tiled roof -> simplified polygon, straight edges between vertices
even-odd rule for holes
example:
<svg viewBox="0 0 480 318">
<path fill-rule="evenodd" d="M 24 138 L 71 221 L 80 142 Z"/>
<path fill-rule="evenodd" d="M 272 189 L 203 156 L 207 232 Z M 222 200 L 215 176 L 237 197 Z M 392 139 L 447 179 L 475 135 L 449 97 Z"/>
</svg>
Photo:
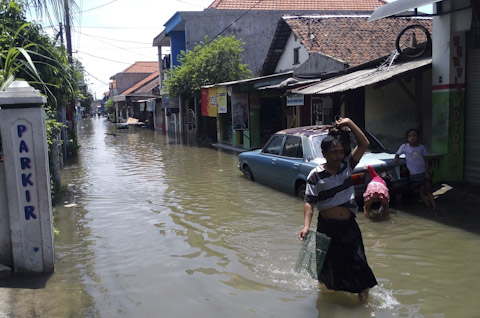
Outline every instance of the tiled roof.
<svg viewBox="0 0 480 318">
<path fill-rule="evenodd" d="M 376 8 L 388 3 L 383 0 L 260 0 L 215 0 L 208 8 L 223 9 L 237 9 L 272 10 L 317 10 L 366 11 L 374 11 Z"/>
<path fill-rule="evenodd" d="M 136 62 L 121 72 L 126 73 L 152 73 L 159 69 L 159 67 L 158 62 L 142 61 L 138 62 Z"/>
<path fill-rule="evenodd" d="M 126 95 L 132 93 L 145 93 L 147 92 L 140 89 L 149 84 L 156 81 L 156 84 L 160 83 L 159 82 L 159 72 L 158 68 L 155 72 L 148 76 L 144 79 L 140 81 L 133 86 L 121 93 L 121 95 Z M 151 87 L 151 85 L 148 86 Z"/>
<path fill-rule="evenodd" d="M 416 24 L 420 24 L 427 28 L 432 36 L 432 20 L 428 19 L 396 18 L 381 19 L 373 22 L 367 22 L 368 16 L 323 16 L 318 17 L 300 17 L 284 18 L 285 21 L 306 48 L 310 54 L 315 53 L 320 53 L 346 62 L 351 66 L 355 66 L 390 54 L 395 51 L 395 45 L 396 37 L 402 29 L 409 25 Z M 421 42 L 426 40 L 421 38 L 416 41 Z"/>
</svg>

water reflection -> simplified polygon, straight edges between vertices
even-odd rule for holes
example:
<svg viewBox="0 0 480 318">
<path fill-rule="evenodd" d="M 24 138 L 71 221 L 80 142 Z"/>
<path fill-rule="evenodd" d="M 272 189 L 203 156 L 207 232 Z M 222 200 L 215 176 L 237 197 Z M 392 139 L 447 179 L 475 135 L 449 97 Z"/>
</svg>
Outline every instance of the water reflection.
<svg viewBox="0 0 480 318">
<path fill-rule="evenodd" d="M 4 308 L 24 308 L 24 313 L 39 312 L 41 317 L 184 317 L 189 316 L 216 317 L 474 317 L 479 307 L 473 292 L 479 285 L 478 265 L 480 258 L 478 251 L 479 236 L 393 209 L 391 219 L 384 222 L 372 222 L 359 215 L 358 222 L 363 232 L 367 256 L 379 283 L 373 290 L 368 304 L 359 304 L 357 296 L 327 291 L 307 276 L 293 271 L 300 246 L 295 234 L 302 224 L 302 202 L 295 198 L 244 179 L 237 170 L 237 155 L 213 149 L 186 146 L 156 132 L 139 129 L 118 130 L 102 119 L 98 118 L 85 121 L 78 135 L 82 144 L 79 160 L 62 171 L 63 184 L 74 184 L 77 190 L 74 208 L 57 207 L 55 221 L 61 233 L 56 240 L 57 254 L 56 271 L 41 290 L 0 288 L 0 316 L 13 317 L 14 310 Z M 15 307 L 6 307 L 4 299 L 35 299 L 36 302 L 14 301 Z"/>
</svg>

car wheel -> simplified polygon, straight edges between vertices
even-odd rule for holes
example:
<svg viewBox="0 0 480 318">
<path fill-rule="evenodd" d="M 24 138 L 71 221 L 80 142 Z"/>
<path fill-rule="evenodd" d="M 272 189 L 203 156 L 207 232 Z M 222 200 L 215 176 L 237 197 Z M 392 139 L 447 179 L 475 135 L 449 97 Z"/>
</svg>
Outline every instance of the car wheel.
<svg viewBox="0 0 480 318">
<path fill-rule="evenodd" d="M 250 181 L 254 181 L 254 178 L 252 173 L 249 167 L 247 166 L 245 166 L 243 170 L 243 173 L 246 179 Z"/>
<path fill-rule="evenodd" d="M 303 200 L 305 196 L 306 186 L 306 185 L 307 184 L 303 183 L 299 185 L 297 189 L 297 197 Z"/>
</svg>

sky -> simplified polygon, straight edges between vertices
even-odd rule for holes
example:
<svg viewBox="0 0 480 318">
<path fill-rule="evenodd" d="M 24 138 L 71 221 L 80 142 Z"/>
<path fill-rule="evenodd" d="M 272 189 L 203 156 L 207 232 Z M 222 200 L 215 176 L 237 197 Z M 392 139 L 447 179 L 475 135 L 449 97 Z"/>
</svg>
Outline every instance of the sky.
<svg viewBox="0 0 480 318">
<path fill-rule="evenodd" d="M 85 80 L 90 91 L 96 99 L 101 99 L 104 93 L 108 91 L 108 85 L 111 76 L 122 71 L 137 61 L 158 61 L 158 52 L 157 47 L 152 47 L 153 39 L 164 30 L 164 25 L 177 11 L 201 11 L 209 6 L 215 0 L 76 0 L 80 11 L 73 22 L 72 35 L 72 43 L 73 57 L 79 60 L 84 68 Z M 46 32 L 52 35 L 58 32 L 58 25 L 53 26 L 48 22 L 41 22 Z"/>
<path fill-rule="evenodd" d="M 137 61 L 158 61 L 158 52 L 157 47 L 152 47 L 153 39 L 164 30 L 164 24 L 178 11 L 201 11 L 209 6 L 215 0 L 77 0 L 80 12 L 73 22 L 72 35 L 72 45 L 73 57 L 79 60 L 84 68 L 85 80 L 90 91 L 96 99 L 101 99 L 107 90 L 110 77 L 122 71 Z M 52 34 L 59 31 L 58 25 L 53 26 L 48 22 L 42 21 L 41 23 L 47 33 Z"/>
</svg>

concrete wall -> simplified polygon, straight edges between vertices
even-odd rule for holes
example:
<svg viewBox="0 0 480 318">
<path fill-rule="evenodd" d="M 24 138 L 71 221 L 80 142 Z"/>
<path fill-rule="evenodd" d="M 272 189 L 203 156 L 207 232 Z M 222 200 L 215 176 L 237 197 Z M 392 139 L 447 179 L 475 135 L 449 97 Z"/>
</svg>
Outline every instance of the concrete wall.
<svg viewBox="0 0 480 318">
<path fill-rule="evenodd" d="M 286 44 L 285 49 L 280 58 L 275 69 L 275 73 L 279 73 L 292 70 L 298 67 L 308 60 L 309 55 L 305 47 L 295 35 L 294 35 L 292 31 Z M 294 49 L 299 47 L 299 64 L 294 64 Z"/>
<path fill-rule="evenodd" d="M 148 76 L 152 74 L 150 73 L 119 73 L 115 75 L 117 92 L 120 94 L 124 91 L 131 87 Z"/>
<path fill-rule="evenodd" d="M 472 10 L 456 10 L 470 5 L 470 0 L 443 0 L 442 5 L 444 11 L 452 11 L 453 13 L 433 17 L 434 35 L 432 43 L 433 75 L 432 81 L 433 87 L 432 112 L 432 150 L 437 153 L 444 154 L 437 172 L 437 180 L 463 181 L 464 152 L 465 94 L 466 37 L 466 31 L 470 30 L 472 18 Z"/>
<path fill-rule="evenodd" d="M 7 194 L 4 163 L 0 161 L 0 264 L 12 267 L 12 254 L 11 239 L 10 226 L 8 206 L 7 199 Z"/>
<path fill-rule="evenodd" d="M 248 64 L 253 77 L 259 76 L 279 20 L 283 15 L 295 13 L 291 11 L 253 10 L 245 14 L 245 10 L 225 10 L 207 9 L 202 12 L 183 12 L 182 15 L 185 21 L 186 39 L 186 45 L 188 50 L 192 50 L 198 42 L 203 40 L 206 34 L 211 39 L 224 31 L 221 35 L 226 36 L 233 35 L 237 38 L 245 42 L 244 48 L 245 50 L 243 63 Z M 319 13 L 319 11 L 299 11 L 295 14 Z M 231 27 L 232 22 L 235 22 Z"/>
<path fill-rule="evenodd" d="M 180 65 L 178 58 L 182 50 L 186 51 L 185 42 L 185 32 L 183 31 L 174 31 L 170 32 L 171 41 L 173 50 L 171 52 L 171 64 L 172 66 L 176 66 Z"/>
<path fill-rule="evenodd" d="M 294 75 L 298 76 L 302 74 L 314 74 L 334 72 L 340 71 L 346 68 L 346 64 L 344 63 L 326 56 L 318 53 L 314 53 L 316 54 L 311 55 L 309 59 L 304 63 L 294 70 Z"/>
<path fill-rule="evenodd" d="M 418 127 L 415 117 L 415 104 L 414 100 L 406 95 L 397 82 L 391 82 L 376 89 L 374 85 L 366 86 L 365 123 L 366 129 L 375 135 L 384 145 L 390 152 L 396 152 L 401 144 L 406 142 L 405 134 L 408 129 Z M 422 142 L 430 151 L 431 123 L 432 119 L 431 110 L 431 70 L 423 73 L 422 81 L 423 89 L 422 95 L 424 136 L 422 136 Z M 415 91 L 415 81 L 412 77 L 411 81 L 403 79 L 402 82 L 413 95 Z"/>
<path fill-rule="evenodd" d="M 39 107 L 32 108 L 0 109 L 0 125 L 5 156 L 4 160 L 5 168 L 5 179 L 8 186 L 7 191 L 7 197 L 10 225 L 13 263 L 15 272 L 30 272 L 37 273 L 52 272 L 54 268 L 54 245 L 52 207 L 50 189 L 50 176 L 48 160 L 45 118 L 45 111 Z"/>
</svg>

